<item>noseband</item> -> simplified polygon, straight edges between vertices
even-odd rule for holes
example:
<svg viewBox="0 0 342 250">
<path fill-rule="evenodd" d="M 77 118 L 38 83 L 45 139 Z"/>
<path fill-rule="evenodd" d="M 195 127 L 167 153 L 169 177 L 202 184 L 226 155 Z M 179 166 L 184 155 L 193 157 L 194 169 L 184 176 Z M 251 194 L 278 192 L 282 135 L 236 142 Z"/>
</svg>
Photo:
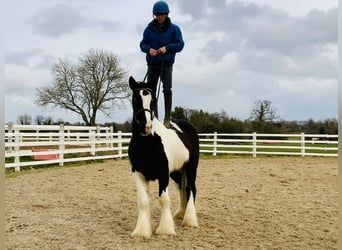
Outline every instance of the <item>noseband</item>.
<svg viewBox="0 0 342 250">
<path fill-rule="evenodd" d="M 140 126 L 140 123 L 137 117 L 139 114 L 146 111 L 150 113 L 150 117 L 152 121 L 154 117 L 154 113 L 149 109 L 141 109 L 137 111 L 134 115 L 134 119 L 139 126 Z"/>
</svg>

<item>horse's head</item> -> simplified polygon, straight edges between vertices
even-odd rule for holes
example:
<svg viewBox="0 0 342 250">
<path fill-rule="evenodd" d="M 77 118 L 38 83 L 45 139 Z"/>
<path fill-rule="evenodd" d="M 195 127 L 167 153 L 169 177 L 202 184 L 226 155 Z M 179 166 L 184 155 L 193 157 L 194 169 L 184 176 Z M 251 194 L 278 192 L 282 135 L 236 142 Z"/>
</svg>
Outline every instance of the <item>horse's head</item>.
<svg viewBox="0 0 342 250">
<path fill-rule="evenodd" d="M 129 85 L 133 93 L 132 97 L 133 113 L 133 130 L 138 129 L 140 134 L 145 136 L 150 134 L 152 129 L 152 121 L 154 117 L 155 102 L 155 98 L 153 90 L 153 85 L 150 83 L 136 82 L 134 78 L 130 76 L 129 81 Z"/>
</svg>

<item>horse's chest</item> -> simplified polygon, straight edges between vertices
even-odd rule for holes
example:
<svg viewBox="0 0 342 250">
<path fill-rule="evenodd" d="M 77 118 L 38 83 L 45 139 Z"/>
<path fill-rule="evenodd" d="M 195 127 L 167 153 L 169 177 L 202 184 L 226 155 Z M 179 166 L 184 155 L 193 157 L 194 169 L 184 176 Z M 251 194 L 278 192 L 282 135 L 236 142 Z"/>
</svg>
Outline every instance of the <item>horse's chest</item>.
<svg viewBox="0 0 342 250">
<path fill-rule="evenodd" d="M 133 170 L 136 170 L 140 172 L 161 171 L 165 171 L 172 172 L 183 167 L 184 163 L 188 160 L 189 156 L 189 152 L 180 139 L 174 136 L 163 136 L 155 135 L 153 136 L 132 138 L 129 148 L 129 157 L 131 161 Z"/>
<path fill-rule="evenodd" d="M 166 155 L 169 162 L 169 171 L 172 172 L 181 168 L 184 164 L 189 158 L 189 151 L 182 142 L 179 137 L 175 136 L 165 136 L 167 137 L 162 137 L 162 141 L 164 150 Z"/>
</svg>

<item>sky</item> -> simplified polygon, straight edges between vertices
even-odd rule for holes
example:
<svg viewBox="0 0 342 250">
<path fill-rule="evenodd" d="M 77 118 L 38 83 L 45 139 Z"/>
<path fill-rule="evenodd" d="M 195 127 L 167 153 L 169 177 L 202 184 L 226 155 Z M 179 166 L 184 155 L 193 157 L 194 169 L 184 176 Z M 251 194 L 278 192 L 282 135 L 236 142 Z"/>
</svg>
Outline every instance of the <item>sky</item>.
<svg viewBox="0 0 342 250">
<path fill-rule="evenodd" d="M 177 54 L 173 72 L 173 107 L 177 106 L 214 113 L 224 112 L 230 117 L 243 120 L 248 119 L 255 102 L 259 100 L 270 100 L 280 120 L 296 121 L 332 119 L 338 117 L 337 30 L 337 0 L 186 0 L 169 0 L 171 21 L 181 28 L 185 45 L 184 50 Z M 139 45 L 144 28 L 152 19 L 152 7 L 155 1 L 147 0 L 120 1 L 116 0 L 29 0 L 25 1 L 14 0 L 5 2 L 4 16 L 5 78 L 5 122 L 18 123 L 19 115 L 30 115 L 34 122 L 36 115 L 50 116 L 55 121 L 60 119 L 70 122 L 83 122 L 79 116 L 63 109 L 42 108 L 35 104 L 36 89 L 51 85 L 51 66 L 60 59 L 76 62 L 89 48 L 104 49 L 114 53 L 120 59 L 120 65 L 127 70 L 127 77 L 132 76 L 137 80 L 143 80 L 146 70 L 145 56 L 140 50 Z M 97 123 L 124 122 L 131 119 L 133 114 L 129 102 L 125 109 L 114 107 L 110 118 L 99 113 Z M 163 107 L 162 97 L 159 101 L 159 108 Z"/>
</svg>

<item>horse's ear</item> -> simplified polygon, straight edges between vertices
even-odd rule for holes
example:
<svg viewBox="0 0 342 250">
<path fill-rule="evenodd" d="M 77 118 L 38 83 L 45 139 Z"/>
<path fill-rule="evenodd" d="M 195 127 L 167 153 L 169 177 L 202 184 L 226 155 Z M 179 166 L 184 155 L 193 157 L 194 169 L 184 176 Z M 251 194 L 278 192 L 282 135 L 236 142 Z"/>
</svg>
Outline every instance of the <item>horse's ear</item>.
<svg viewBox="0 0 342 250">
<path fill-rule="evenodd" d="M 133 77 L 131 76 L 130 75 L 129 81 L 129 85 L 132 90 L 135 89 L 135 88 L 137 84 L 137 83 Z"/>
</svg>

